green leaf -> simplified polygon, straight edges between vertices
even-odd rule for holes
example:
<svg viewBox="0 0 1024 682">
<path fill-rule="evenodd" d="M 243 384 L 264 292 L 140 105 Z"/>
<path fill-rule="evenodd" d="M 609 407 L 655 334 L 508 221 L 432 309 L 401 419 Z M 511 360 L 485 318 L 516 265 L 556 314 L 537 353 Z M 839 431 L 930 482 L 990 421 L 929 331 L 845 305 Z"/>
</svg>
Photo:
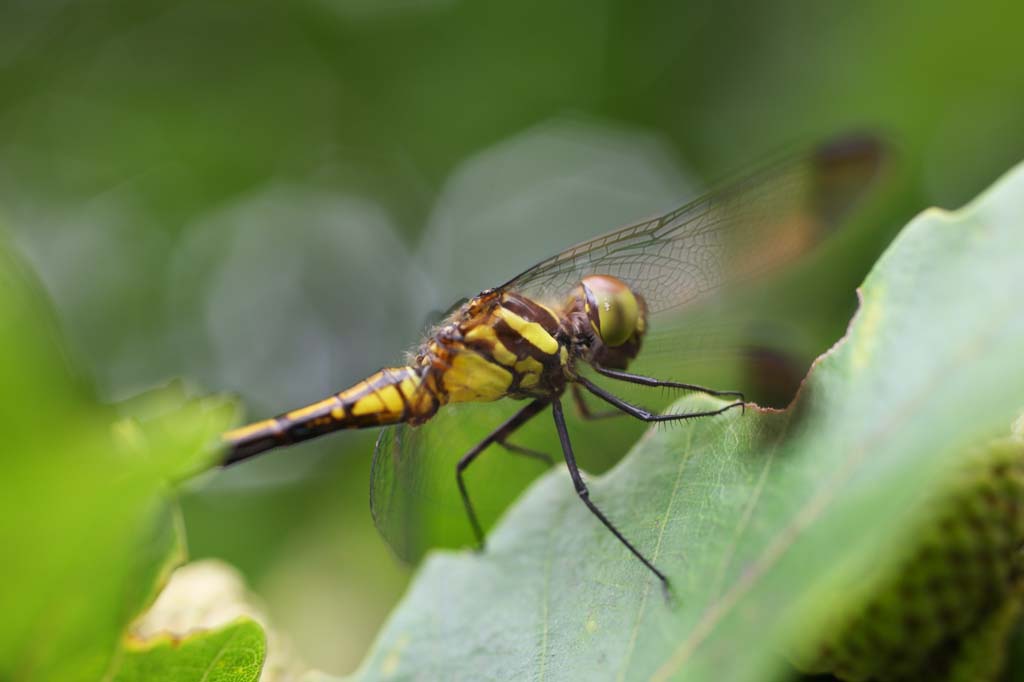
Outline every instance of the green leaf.
<svg viewBox="0 0 1024 682">
<path fill-rule="evenodd" d="M 837 614 L 861 605 L 904 555 L 927 501 L 946 488 L 965 452 L 1005 433 L 1024 405 L 1024 325 L 1020 298 L 1024 255 L 1024 167 L 1019 167 L 975 203 L 953 215 L 930 209 L 913 221 L 887 251 L 863 285 L 861 307 L 843 341 L 815 363 L 794 409 L 784 413 L 749 409 L 649 433 L 613 471 L 590 482 L 593 501 L 672 579 L 672 603 L 663 601 L 656 580 L 594 519 L 576 497 L 564 469 L 539 480 L 496 527 L 483 554 L 443 552 L 431 554 L 355 678 L 483 679 L 760 680 L 778 678 L 788 652 L 815 644 Z M 707 398 L 689 398 L 676 406 L 682 411 L 715 405 Z"/>
<path fill-rule="evenodd" d="M 151 640 L 130 642 L 126 645 L 116 673 L 109 682 L 254 682 L 259 679 L 265 655 L 265 639 L 261 627 L 251 619 L 241 618 L 233 623 L 218 629 L 195 633 L 181 639 L 163 636 Z"/>
<path fill-rule="evenodd" d="M 172 567 L 185 553 L 170 482 L 212 460 L 219 432 L 227 425 L 234 408 L 222 401 L 177 399 L 177 405 L 126 418 L 98 402 L 70 364 L 44 295 L 29 274 L 7 248 L 0 233 L 0 387 L 0 422 L 4 426 L 0 450 L 3 484 L 0 506 L 0 542 L 4 558 L 0 563 L 0 601 L 5 611 L 0 623 L 0 680 L 96 680 L 106 671 L 128 623 L 151 601 Z"/>
<path fill-rule="evenodd" d="M 115 406 L 121 418 L 113 427 L 120 446 L 134 456 L 148 458 L 164 479 L 173 482 L 180 481 L 206 470 L 218 463 L 220 458 L 219 435 L 227 425 L 237 420 L 238 409 L 234 401 L 221 396 L 195 397 L 199 392 L 178 379 L 162 387 L 140 394 Z"/>
</svg>

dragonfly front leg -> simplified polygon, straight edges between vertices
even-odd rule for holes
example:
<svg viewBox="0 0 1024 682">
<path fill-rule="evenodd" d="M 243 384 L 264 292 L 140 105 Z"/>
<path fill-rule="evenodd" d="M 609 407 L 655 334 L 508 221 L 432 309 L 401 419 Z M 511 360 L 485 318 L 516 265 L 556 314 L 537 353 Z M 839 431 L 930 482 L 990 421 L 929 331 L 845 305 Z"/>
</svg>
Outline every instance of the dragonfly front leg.
<svg viewBox="0 0 1024 682">
<path fill-rule="evenodd" d="M 697 385 L 663 380 L 607 368 L 597 365 L 591 365 L 595 370 L 604 376 L 618 380 L 650 387 L 661 387 L 694 391 L 718 397 L 734 397 L 739 401 L 745 402 L 744 393 L 737 391 L 721 391 Z"/>
<path fill-rule="evenodd" d="M 617 539 L 652 572 L 658 577 L 667 595 L 668 585 L 668 579 L 659 569 L 628 541 L 616 527 L 590 499 L 588 489 L 577 466 L 569 437 L 560 399 L 556 397 L 551 404 L 556 427 L 567 466 L 578 496 L 588 508 Z"/>
<path fill-rule="evenodd" d="M 720 409 L 699 412 L 675 414 L 654 414 L 619 398 L 585 378 L 581 376 L 576 378 L 576 381 L 590 392 L 629 415 L 647 422 L 663 422 L 684 420 L 717 415 L 737 407 L 745 410 L 745 403 L 741 400 L 726 405 Z M 730 394 L 735 392 L 726 392 Z"/>
<path fill-rule="evenodd" d="M 478 443 L 461 457 L 456 466 L 456 479 L 463 502 L 479 548 L 484 549 L 484 535 L 468 493 L 464 478 L 464 471 L 490 444 L 497 443 L 511 452 L 551 462 L 551 456 L 505 442 L 509 436 L 548 405 L 548 399 L 538 399 L 528 404 Z"/>
</svg>

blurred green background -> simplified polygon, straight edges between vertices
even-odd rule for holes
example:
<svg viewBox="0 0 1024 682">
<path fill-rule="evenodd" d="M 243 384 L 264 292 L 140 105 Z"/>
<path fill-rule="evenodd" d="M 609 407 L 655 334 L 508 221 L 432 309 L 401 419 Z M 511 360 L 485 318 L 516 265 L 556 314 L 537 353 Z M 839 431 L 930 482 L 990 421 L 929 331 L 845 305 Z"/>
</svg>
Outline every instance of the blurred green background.
<svg viewBox="0 0 1024 682">
<path fill-rule="evenodd" d="M 288 3 L 8 0 L 0 5 L 0 219 L 52 298 L 73 358 L 104 401 L 118 400 L 181 376 L 208 390 L 240 394 L 249 416 L 260 417 L 310 402 L 402 358 L 431 312 L 496 283 L 576 240 L 673 207 L 714 179 L 785 145 L 852 128 L 882 130 L 899 146 L 888 190 L 815 284 L 814 304 L 780 306 L 780 325 L 800 330 L 792 344 L 804 361 L 836 340 L 854 307 L 853 288 L 904 220 L 927 205 L 958 207 L 1024 156 L 1024 71 L 1019 63 L 1023 9 L 1017 3 L 586 2 L 457 2 L 453 0 L 304 0 Z M 339 674 L 355 667 L 409 577 L 376 533 L 368 509 L 368 475 L 375 433 L 346 434 L 264 457 L 190 483 L 183 502 L 192 557 L 221 557 L 241 568 L 273 618 L 310 665 Z M 636 430 L 619 436 L 623 452 Z"/>
</svg>

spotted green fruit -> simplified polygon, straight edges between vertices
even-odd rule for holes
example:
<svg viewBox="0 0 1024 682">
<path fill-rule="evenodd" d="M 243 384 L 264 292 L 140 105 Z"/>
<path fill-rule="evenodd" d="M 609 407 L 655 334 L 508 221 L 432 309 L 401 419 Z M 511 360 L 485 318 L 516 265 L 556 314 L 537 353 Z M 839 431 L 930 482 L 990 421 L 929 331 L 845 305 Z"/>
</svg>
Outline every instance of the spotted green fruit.
<svg viewBox="0 0 1024 682">
<path fill-rule="evenodd" d="M 1024 438 L 1000 440 L 969 453 L 945 490 L 925 501 L 916 538 L 898 566 L 880 581 L 881 588 L 849 612 L 835 615 L 828 633 L 820 634 L 817 646 L 791 656 L 799 669 L 806 672 L 829 673 L 844 680 L 996 680 L 1003 666 L 1006 642 L 1024 603 Z"/>
</svg>

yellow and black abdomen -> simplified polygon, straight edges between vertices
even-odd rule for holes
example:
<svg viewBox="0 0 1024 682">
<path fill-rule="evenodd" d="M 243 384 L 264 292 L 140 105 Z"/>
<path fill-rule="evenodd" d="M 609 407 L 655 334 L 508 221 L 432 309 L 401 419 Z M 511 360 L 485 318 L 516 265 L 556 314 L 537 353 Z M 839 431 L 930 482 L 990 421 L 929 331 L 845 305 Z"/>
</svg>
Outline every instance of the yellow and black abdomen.
<svg viewBox="0 0 1024 682">
<path fill-rule="evenodd" d="M 406 422 L 419 423 L 433 416 L 440 403 L 435 392 L 423 380 L 423 373 L 412 366 L 384 369 L 346 390 L 304 407 L 227 432 L 222 438 L 229 449 L 225 464 L 233 463 L 272 448 L 301 442 L 336 430 L 381 426 Z"/>
</svg>

